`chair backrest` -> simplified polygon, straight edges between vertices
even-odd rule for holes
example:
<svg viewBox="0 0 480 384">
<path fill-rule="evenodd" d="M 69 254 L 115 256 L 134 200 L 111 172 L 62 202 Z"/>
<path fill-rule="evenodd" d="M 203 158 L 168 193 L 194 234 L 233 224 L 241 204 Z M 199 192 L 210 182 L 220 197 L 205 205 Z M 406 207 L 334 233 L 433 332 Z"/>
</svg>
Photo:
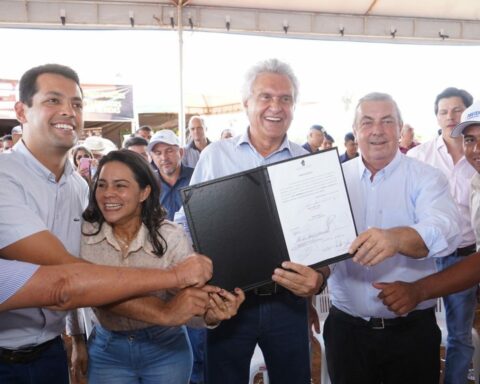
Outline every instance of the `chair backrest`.
<svg viewBox="0 0 480 384">
<path fill-rule="evenodd" d="M 324 321 L 328 315 L 331 305 L 330 298 L 329 300 L 329 296 L 328 285 L 321 294 L 315 296 L 315 305 L 320 321 Z"/>
</svg>

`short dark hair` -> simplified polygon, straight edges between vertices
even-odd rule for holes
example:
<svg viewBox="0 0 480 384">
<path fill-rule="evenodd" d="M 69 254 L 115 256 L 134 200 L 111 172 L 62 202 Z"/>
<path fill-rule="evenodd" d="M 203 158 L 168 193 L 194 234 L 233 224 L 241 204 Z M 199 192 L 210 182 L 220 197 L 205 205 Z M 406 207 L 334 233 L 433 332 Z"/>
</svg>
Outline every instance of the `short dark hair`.
<svg viewBox="0 0 480 384">
<path fill-rule="evenodd" d="M 136 131 L 137 132 L 143 130 L 145 130 L 151 132 L 152 130 L 152 128 L 151 127 L 147 125 L 142 125 L 144 126 L 140 126 Z"/>
<path fill-rule="evenodd" d="M 323 126 L 316 124 L 312 125 L 310 128 L 311 130 L 314 129 L 322 132 L 325 133 L 325 128 L 324 130 Z"/>
<path fill-rule="evenodd" d="M 58 64 L 46 64 L 32 68 L 25 72 L 22 76 L 19 83 L 19 95 L 20 101 L 30 107 L 32 104 L 32 98 L 38 90 L 37 85 L 37 78 L 41 75 L 46 73 L 49 74 L 57 74 L 74 81 L 79 87 L 83 96 L 83 91 L 80 85 L 80 81 L 77 73 L 69 67 Z"/>
<path fill-rule="evenodd" d="M 345 135 L 344 140 L 346 142 L 351 141 L 355 141 L 355 137 L 353 133 L 351 132 L 349 132 Z"/>
<path fill-rule="evenodd" d="M 165 219 L 166 213 L 160 204 L 160 183 L 149 165 L 142 156 L 135 152 L 124 149 L 111 151 L 101 158 L 95 175 L 93 181 L 93 185 L 90 192 L 89 205 L 82 215 L 85 221 L 98 224 L 98 231 L 95 233 L 84 233 L 84 235 L 94 235 L 99 233 L 105 220 L 95 198 L 98 181 L 98 177 L 104 165 L 110 162 L 116 161 L 125 164 L 132 172 L 141 189 L 145 189 L 148 185 L 152 189 L 146 200 L 142 203 L 141 218 L 142 222 L 147 227 L 149 239 L 151 241 L 155 254 L 160 257 L 167 251 L 167 244 L 165 240 L 161 235 L 159 230 Z"/>
<path fill-rule="evenodd" d="M 329 134 L 326 131 L 325 134 L 325 139 L 333 143 L 335 142 L 334 138 Z"/>
<path fill-rule="evenodd" d="M 438 94 L 435 100 L 434 111 L 436 116 L 438 112 L 438 104 L 440 100 L 446 98 L 457 97 L 461 98 L 464 105 L 467 108 L 471 106 L 473 102 L 473 98 L 471 94 L 465 90 L 453 87 L 449 87 L 445 89 L 439 94 Z"/>
<path fill-rule="evenodd" d="M 132 146 L 141 145 L 148 146 L 148 141 L 142 137 L 134 136 L 136 137 L 131 137 L 126 140 L 123 145 L 124 148 L 127 149 L 131 147 Z"/>
</svg>

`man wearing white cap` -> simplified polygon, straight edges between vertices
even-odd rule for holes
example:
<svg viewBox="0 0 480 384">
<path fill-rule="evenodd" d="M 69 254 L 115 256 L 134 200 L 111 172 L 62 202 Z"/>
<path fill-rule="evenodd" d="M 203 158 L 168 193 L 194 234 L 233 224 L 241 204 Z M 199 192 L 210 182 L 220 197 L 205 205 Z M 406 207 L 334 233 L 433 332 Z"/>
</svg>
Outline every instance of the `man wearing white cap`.
<svg viewBox="0 0 480 384">
<path fill-rule="evenodd" d="M 174 215 L 182 206 L 179 189 L 183 187 L 188 186 L 193 172 L 193 168 L 182 165 L 182 157 L 184 153 L 184 149 L 180 147 L 178 138 L 173 131 L 165 129 L 156 132 L 149 142 L 147 149 L 154 163 L 158 169 L 161 183 L 161 190 L 160 203 L 167 211 L 167 216 L 169 220 L 173 221 Z"/>
<path fill-rule="evenodd" d="M 463 134 L 463 145 L 465 157 L 470 164 L 477 172 L 473 177 L 471 181 L 471 187 L 470 202 L 472 225 L 475 233 L 476 241 L 476 250 L 480 252 L 480 102 L 479 100 L 462 113 L 462 121 L 452 132 L 451 136 L 455 138 L 459 137 Z"/>
<path fill-rule="evenodd" d="M 473 98 L 467 91 L 451 87 L 441 92 L 436 98 L 434 106 L 438 123 L 442 131 L 441 135 L 410 150 L 407 155 L 418 159 L 437 168 L 443 172 L 449 181 L 451 193 L 455 201 L 460 214 L 462 235 L 463 239 L 457 250 L 447 257 L 437 258 L 437 268 L 441 270 L 459 261 L 475 251 L 475 237 L 471 222 L 469 205 L 470 181 L 476 170 L 469 164 L 464 155 L 463 145 L 461 137 L 453 137 L 452 132 L 459 123 L 462 113 L 472 104 Z M 448 333 L 446 354 L 445 373 L 445 384 L 466 382 L 469 369 L 473 354 L 473 348 L 471 334 L 476 304 L 476 286 L 469 289 L 443 298 L 445 307 Z"/>
</svg>

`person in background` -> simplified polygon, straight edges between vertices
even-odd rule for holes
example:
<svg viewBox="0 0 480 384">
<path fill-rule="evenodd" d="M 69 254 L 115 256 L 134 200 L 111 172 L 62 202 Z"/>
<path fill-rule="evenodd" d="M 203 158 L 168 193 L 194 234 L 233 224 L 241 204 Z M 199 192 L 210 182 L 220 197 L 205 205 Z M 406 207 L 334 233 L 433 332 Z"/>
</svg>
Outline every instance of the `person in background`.
<svg viewBox="0 0 480 384">
<path fill-rule="evenodd" d="M 140 137 L 144 138 L 147 142 L 151 139 L 152 135 L 152 129 L 151 127 L 147 125 L 142 125 L 144 126 L 140 126 L 135 132 L 134 137 Z"/>
<path fill-rule="evenodd" d="M 318 152 L 322 146 L 325 136 L 325 132 L 324 128 L 320 125 L 312 125 L 309 130 L 307 138 L 307 142 L 302 145 L 302 147 L 311 153 Z"/>
<path fill-rule="evenodd" d="M 199 116 L 192 116 L 189 121 L 188 129 L 190 140 L 189 144 L 184 147 L 184 151 L 182 163 L 187 167 L 194 168 L 199 160 L 200 154 L 211 142 L 206 136 L 206 131 L 207 129 L 204 120 Z"/>
<path fill-rule="evenodd" d="M 90 150 L 88 150 L 85 146 L 79 145 L 72 148 L 71 155 L 73 164 L 76 171 L 89 183 L 90 183 L 92 175 L 91 173 L 92 163 L 94 159 L 92 154 Z M 96 160 L 93 166 L 97 167 L 96 166 Z M 87 160 L 83 160 L 81 159 L 89 159 Z"/>
<path fill-rule="evenodd" d="M 332 305 L 324 327 L 324 336 L 328 369 L 332 383 L 405 384 L 439 383 L 440 369 L 440 331 L 437 325 L 434 310 L 435 300 L 426 301 L 415 307 L 404 317 L 396 317 L 379 299 L 374 283 L 401 280 L 416 280 L 435 272 L 435 259 L 448 255 L 461 242 L 460 219 L 445 177 L 440 171 L 420 161 L 404 156 L 398 149 L 402 119 L 397 104 L 390 95 L 382 93 L 370 93 L 361 98 L 355 108 L 354 131 L 362 155 L 342 164 L 343 171 L 359 236 L 350 245 L 349 252 L 353 258 L 332 265 L 328 285 Z"/>
<path fill-rule="evenodd" d="M 414 128 L 409 124 L 405 123 L 402 128 L 400 137 L 399 148 L 401 152 L 405 154 L 412 148 L 420 144 L 415 140 L 415 135 Z"/>
<path fill-rule="evenodd" d="M 333 147 L 335 142 L 334 137 L 329 134 L 326 132 L 325 131 L 325 136 L 321 147 L 322 151 L 324 149 L 329 149 Z"/>
<path fill-rule="evenodd" d="M 88 344 L 88 380 L 90 384 L 111 382 L 188 384 L 192 366 L 192 355 L 184 324 L 199 315 L 200 324 L 215 326 L 221 321 L 235 315 L 244 298 L 244 293 L 238 288 L 234 294 L 213 286 L 206 286 L 202 288 L 189 287 L 174 295 L 165 290 L 158 291 L 151 297 L 152 303 L 158 300 L 158 307 L 163 307 L 162 317 L 153 317 L 145 311 L 132 317 L 123 316 L 106 308 L 95 308 L 94 328 Z M 179 226 L 165 220 L 165 214 L 159 203 L 160 188 L 150 165 L 138 154 L 125 149 L 111 152 L 101 159 L 90 197 L 89 205 L 83 215 L 82 239 L 80 257 L 94 263 L 113 266 L 126 266 L 167 269 L 181 262 L 193 252 L 190 242 Z M 81 367 L 77 364 L 85 346 L 81 338 L 75 338 L 73 353 L 78 358 L 72 363 L 78 376 L 78 370 L 84 371 L 86 364 Z"/>
<path fill-rule="evenodd" d="M 438 94 L 434 103 L 434 110 L 438 125 L 442 131 L 441 135 L 409 150 L 407 155 L 422 161 L 440 170 L 448 179 L 450 186 L 450 191 L 455 201 L 461 217 L 462 242 L 449 256 L 437 259 L 437 268 L 441 270 L 457 262 L 475 251 L 475 235 L 471 223 L 469 202 L 471 178 L 475 175 L 475 170 L 465 157 L 462 136 L 452 137 L 451 134 L 453 130 L 460 122 L 462 114 L 473 102 L 473 98 L 467 91 L 451 87 Z M 473 287 L 464 291 L 447 296 L 443 298 L 446 316 L 448 335 L 447 340 L 444 382 L 448 384 L 466 382 L 474 350 L 472 340 L 471 329 L 473 325 L 475 310 L 477 303 L 476 295 L 477 289 Z"/>
<path fill-rule="evenodd" d="M 345 135 L 344 140 L 344 145 L 346 149 L 345 153 L 341 155 L 340 156 L 340 162 L 343 163 L 352 159 L 359 156 L 358 149 L 358 144 L 355 137 L 354 133 L 350 132 Z"/>
<path fill-rule="evenodd" d="M 220 137 L 221 140 L 230 138 L 234 136 L 235 134 L 233 130 L 229 128 L 222 130 Z"/>
<path fill-rule="evenodd" d="M 151 162 L 151 159 L 147 150 L 148 142 L 147 140 L 142 137 L 138 136 L 134 136 L 136 137 L 131 137 L 126 140 L 125 141 L 123 145 L 124 148 L 135 152 L 139 154 L 149 163 Z"/>
<path fill-rule="evenodd" d="M 83 144 L 92 154 L 95 159 L 99 160 L 105 155 L 111 151 L 117 149 L 116 145 L 110 140 L 99 136 L 90 136 L 85 139 Z"/>
<path fill-rule="evenodd" d="M 13 127 L 11 131 L 12 138 L 13 142 L 13 146 L 14 145 L 21 139 L 23 134 L 23 130 L 21 125 L 16 125 L 18 126 Z"/>
<path fill-rule="evenodd" d="M 11 152 L 12 149 L 14 144 L 13 141 L 12 135 L 11 134 L 7 134 L 2 137 L 3 148 L 3 152 Z"/>
<path fill-rule="evenodd" d="M 182 187 L 188 186 L 193 172 L 193 169 L 182 164 L 182 157 L 184 153 L 184 149 L 180 147 L 178 138 L 172 130 L 161 130 L 156 132 L 150 141 L 147 148 L 150 155 L 158 171 L 161 184 L 161 188 L 160 203 L 167 212 L 167 219 L 173 221 L 175 213 L 182 207 L 182 203 L 179 191 Z"/>
</svg>

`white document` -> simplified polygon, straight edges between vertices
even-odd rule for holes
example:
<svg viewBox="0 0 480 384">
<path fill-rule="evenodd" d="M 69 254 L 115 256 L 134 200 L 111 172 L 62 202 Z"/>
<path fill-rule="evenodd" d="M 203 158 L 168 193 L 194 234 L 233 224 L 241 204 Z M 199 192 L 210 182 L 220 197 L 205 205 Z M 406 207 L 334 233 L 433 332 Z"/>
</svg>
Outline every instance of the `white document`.
<svg viewBox="0 0 480 384">
<path fill-rule="evenodd" d="M 347 253 L 349 245 L 356 237 L 356 231 L 337 151 L 333 150 L 268 166 L 267 169 L 284 236 L 291 261 L 307 265 L 312 265 Z"/>
</svg>

